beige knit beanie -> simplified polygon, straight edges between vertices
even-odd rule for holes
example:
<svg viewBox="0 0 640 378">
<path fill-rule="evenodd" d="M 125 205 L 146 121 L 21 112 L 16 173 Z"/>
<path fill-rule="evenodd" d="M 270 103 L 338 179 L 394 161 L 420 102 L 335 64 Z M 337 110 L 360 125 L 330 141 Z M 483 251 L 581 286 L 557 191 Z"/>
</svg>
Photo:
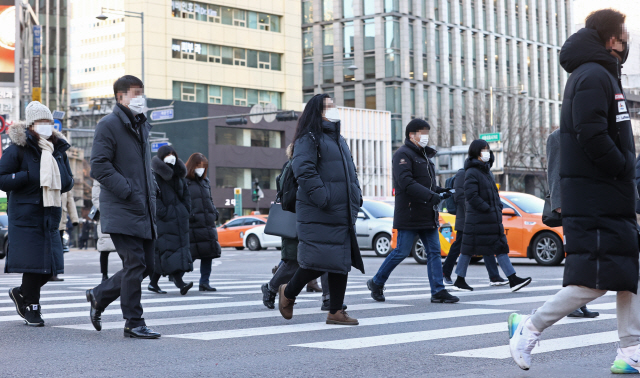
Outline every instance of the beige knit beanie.
<svg viewBox="0 0 640 378">
<path fill-rule="evenodd" d="M 44 105 L 37 101 L 33 101 L 27 105 L 26 110 L 26 123 L 28 128 L 33 125 L 35 121 L 46 119 L 54 122 L 51 111 Z"/>
</svg>

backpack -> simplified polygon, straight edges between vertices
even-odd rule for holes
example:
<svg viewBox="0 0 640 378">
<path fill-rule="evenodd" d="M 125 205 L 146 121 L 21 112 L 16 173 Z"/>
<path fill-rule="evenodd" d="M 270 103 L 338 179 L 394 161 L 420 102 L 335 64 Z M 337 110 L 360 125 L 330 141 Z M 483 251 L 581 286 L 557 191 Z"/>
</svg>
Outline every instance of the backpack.
<svg viewBox="0 0 640 378">
<path fill-rule="evenodd" d="M 445 200 L 445 204 L 444 204 L 449 214 L 456 215 L 456 204 L 453 195 L 451 196 Z M 445 181 L 445 187 L 446 189 L 450 189 L 454 188 L 454 186 L 455 176 L 452 176 Z"/>
<path fill-rule="evenodd" d="M 292 160 L 288 160 L 282 168 L 282 172 L 276 179 L 277 188 L 276 203 L 281 203 L 283 210 L 295 213 L 296 211 L 296 205 L 298 184 L 293 172 L 292 165 Z M 316 146 L 318 157 L 319 159 L 321 157 L 319 149 L 319 145 L 315 137 L 312 133 L 309 133 Z"/>
</svg>

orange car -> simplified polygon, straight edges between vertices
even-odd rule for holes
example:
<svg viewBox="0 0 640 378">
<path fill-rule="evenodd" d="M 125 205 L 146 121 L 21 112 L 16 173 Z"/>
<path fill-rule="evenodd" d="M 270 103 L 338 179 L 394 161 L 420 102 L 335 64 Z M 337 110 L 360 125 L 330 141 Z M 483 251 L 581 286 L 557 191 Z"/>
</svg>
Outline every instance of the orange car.
<svg viewBox="0 0 640 378">
<path fill-rule="evenodd" d="M 528 194 L 515 192 L 499 192 L 503 205 L 503 224 L 510 249 L 509 257 L 523 257 L 536 260 L 540 265 L 559 265 L 565 257 L 562 242 L 563 238 L 562 227 L 550 228 L 542 223 L 542 212 L 544 203 L 542 199 Z M 440 213 L 440 231 L 441 255 L 446 256 L 455 238 L 455 216 L 447 213 Z M 421 241 L 417 239 L 412 250 L 412 254 L 418 263 L 426 264 L 426 255 Z M 393 230 L 392 248 L 396 247 L 397 230 Z M 476 257 L 472 260 L 479 261 L 482 257 Z"/>
<path fill-rule="evenodd" d="M 246 216 L 241 216 L 233 218 L 221 226 L 217 228 L 218 236 L 218 240 L 222 248 L 223 247 L 234 247 L 238 250 L 243 250 L 244 248 L 243 241 L 244 233 L 248 230 L 254 227 L 266 224 L 267 219 L 267 215 L 250 215 Z"/>
</svg>

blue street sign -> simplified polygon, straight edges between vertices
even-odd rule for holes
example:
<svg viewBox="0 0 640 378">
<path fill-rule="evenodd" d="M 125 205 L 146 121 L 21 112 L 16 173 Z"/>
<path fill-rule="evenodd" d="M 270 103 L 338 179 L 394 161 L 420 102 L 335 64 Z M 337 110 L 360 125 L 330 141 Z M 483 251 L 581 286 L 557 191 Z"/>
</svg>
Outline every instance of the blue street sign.
<svg viewBox="0 0 640 378">
<path fill-rule="evenodd" d="M 152 111 L 150 117 L 152 121 L 166 120 L 173 119 L 174 117 L 174 113 L 173 109 L 161 109 L 163 110 L 158 110 Z"/>
<path fill-rule="evenodd" d="M 58 119 L 54 119 L 54 129 L 59 132 L 63 131 L 62 130 L 62 122 Z"/>
<path fill-rule="evenodd" d="M 153 153 L 157 153 L 160 147 L 164 146 L 169 145 L 169 142 L 154 142 L 156 143 L 152 143 L 152 151 Z"/>
</svg>

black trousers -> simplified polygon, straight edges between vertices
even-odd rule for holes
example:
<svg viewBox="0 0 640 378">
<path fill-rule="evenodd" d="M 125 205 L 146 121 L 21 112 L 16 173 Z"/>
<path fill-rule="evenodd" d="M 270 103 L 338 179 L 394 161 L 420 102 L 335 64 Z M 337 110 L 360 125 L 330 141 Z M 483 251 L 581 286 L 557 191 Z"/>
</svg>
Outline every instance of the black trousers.
<svg viewBox="0 0 640 378">
<path fill-rule="evenodd" d="M 348 275 L 328 272 L 328 280 L 330 296 L 330 313 L 334 314 L 338 311 L 342 309 L 347 285 Z M 286 298 L 294 299 L 298 296 L 308 282 L 319 277 L 326 272 L 306 269 L 300 267 L 293 276 L 287 285 L 284 293 Z"/>
<path fill-rule="evenodd" d="M 186 272 L 180 272 L 169 275 L 173 278 L 173 281 L 176 286 L 176 287 L 181 288 L 187 284 L 182 280 L 182 278 Z M 150 275 L 150 284 L 154 286 L 158 286 L 158 282 L 161 276 L 161 274 L 155 272 Z"/>
<path fill-rule="evenodd" d="M 100 268 L 101 274 L 106 275 L 107 275 L 108 271 L 108 263 L 109 253 L 111 252 L 106 252 L 102 251 L 104 252 L 100 252 Z"/>
<path fill-rule="evenodd" d="M 117 251 L 123 262 L 123 268 L 108 279 L 93 289 L 99 310 L 103 310 L 119 297 L 123 316 L 126 320 L 125 327 L 130 328 L 146 325 L 143 318 L 143 309 L 141 305 L 141 284 L 144 278 L 153 273 L 154 269 L 154 241 L 121 234 L 110 234 Z"/>
<path fill-rule="evenodd" d="M 22 279 L 22 283 L 20 288 L 24 301 L 24 305 L 39 304 L 41 287 L 42 287 L 48 282 L 51 277 L 51 274 L 23 273 Z"/>
<path fill-rule="evenodd" d="M 443 275 L 446 277 L 451 277 L 452 272 L 458 258 L 461 252 L 461 247 L 463 235 L 463 231 L 457 231 L 456 239 L 452 245 L 451 245 L 449 253 L 446 258 L 443 264 Z"/>
</svg>

